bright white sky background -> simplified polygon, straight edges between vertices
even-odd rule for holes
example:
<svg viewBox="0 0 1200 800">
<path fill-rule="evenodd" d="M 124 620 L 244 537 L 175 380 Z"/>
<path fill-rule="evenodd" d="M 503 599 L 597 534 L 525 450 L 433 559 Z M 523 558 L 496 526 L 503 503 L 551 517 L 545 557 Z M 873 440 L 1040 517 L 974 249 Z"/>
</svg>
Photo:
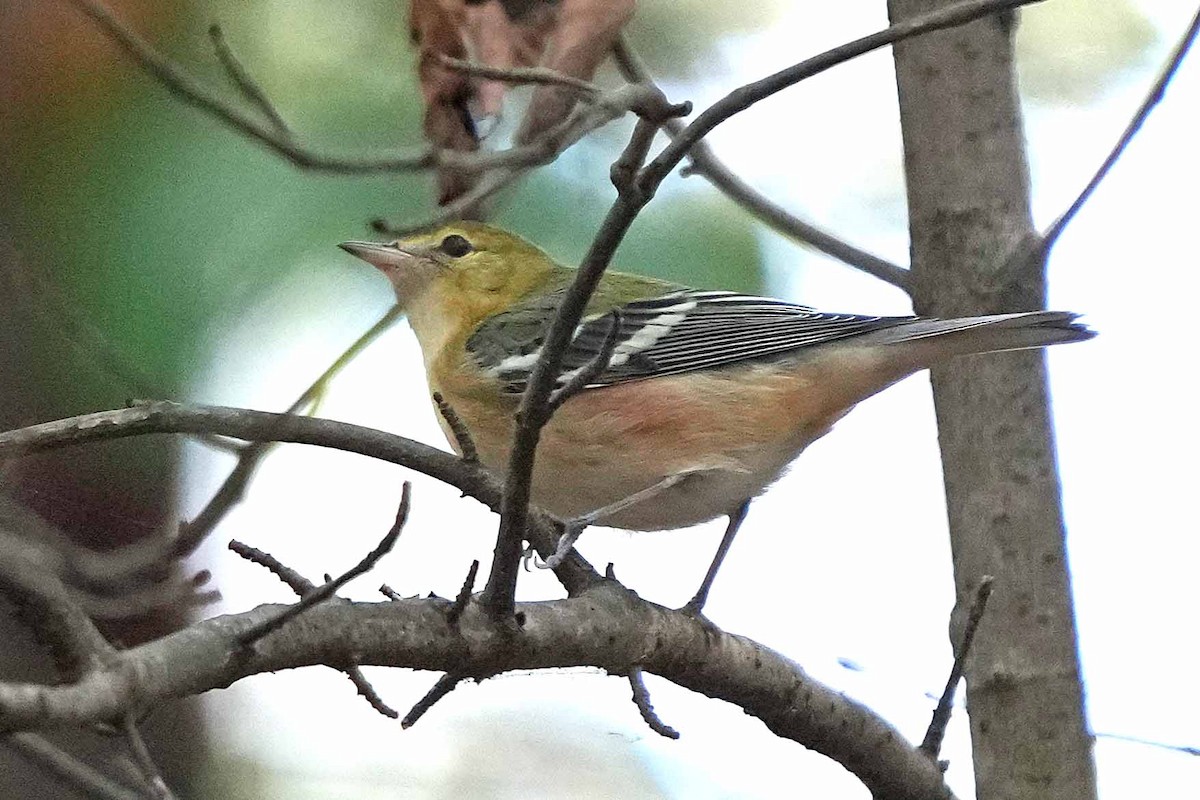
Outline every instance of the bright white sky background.
<svg viewBox="0 0 1200 800">
<path fill-rule="evenodd" d="M 1049 358 L 1089 715 L 1094 731 L 1200 747 L 1200 695 L 1195 625 L 1200 539 L 1195 504 L 1198 434 L 1194 308 L 1200 287 L 1195 233 L 1200 210 L 1200 54 L 1193 54 L 1123 160 L 1061 239 L 1050 263 L 1050 307 L 1081 312 L 1101 336 L 1089 343 L 1054 349 Z M 867 798 L 867 792 L 839 766 L 775 736 L 739 710 L 649 678 L 655 708 L 684 738 L 674 743 L 650 733 L 629 701 L 626 680 L 584 670 L 506 676 L 456 690 L 408 732 L 370 710 L 341 675 L 315 669 L 257 677 L 207 697 L 218 742 L 235 758 L 261 760 L 279 773 L 278 797 L 479 797 L 445 773 L 515 773 L 522 784 L 490 797 L 561 797 L 560 774 L 595 776 L 593 797 L 762 798 L 788 796 Z M 924 373 L 863 404 L 799 460 L 789 475 L 755 504 L 714 590 L 706 613 L 726 630 L 750 636 L 796 660 L 814 676 L 865 702 L 914 740 L 920 739 L 951 660 L 945 625 L 954 599 L 932 404 Z M 402 479 L 414 480 L 414 512 L 396 550 L 346 594 L 377 600 L 382 580 L 404 594 L 455 594 L 472 558 L 489 559 L 497 518 L 431 479 L 348 454 L 291 445 L 267 460 L 245 501 L 211 538 L 202 560 L 215 566 L 225 612 L 294 599 L 274 578 L 223 549 L 231 537 L 267 550 L 314 579 L 345 570 L 375 544 L 392 520 Z M 908 260 L 891 55 L 883 50 L 798 87 L 715 131 L 716 151 L 756 186 L 854 241 L 902 263 Z M 212 372 L 198 380 L 198 400 L 279 409 L 390 304 L 390 292 L 382 278 L 370 297 L 348 297 L 334 270 L 313 268 L 213 343 Z M 1038 222 L 1043 227 L 1067 205 L 1117 137 L 1194 8 L 1176 0 L 1141 1 L 1160 36 L 1143 60 L 1085 107 L 1026 105 Z M 335 384 L 319 413 L 446 446 L 428 405 L 416 344 L 403 323 L 352 364 Z M 706 105 L 734 86 L 883 25 L 882 3 L 826 4 L 819 20 L 797 9 L 761 33 L 727 44 L 725 70 L 702 85 L 670 86 L 670 96 Z M 579 548 L 596 565 L 614 561 L 619 578 L 650 600 L 678 606 L 691 595 L 721 534 L 721 522 L 678 532 L 635 534 L 593 528 Z M 830 310 L 905 314 L 911 310 L 898 291 L 792 246 L 763 228 L 774 294 Z M 1200 781 L 1200 761 L 1188 755 L 1101 736 L 1096 748 L 1102 798 L 1194 798 Z M 226 457 L 192 449 L 181 503 L 185 517 L 200 507 L 230 468 Z M 405 711 L 438 676 L 377 668 L 367 672 L 388 703 Z M 957 713 L 945 749 L 951 785 L 963 797 L 973 796 L 965 716 Z M 522 599 L 562 596 L 551 575 L 522 574 Z M 313 263 L 342 259 L 331 244 Z M 571 173 L 580 155 L 555 167 Z M 637 759 L 642 772 L 616 768 Z"/>
</svg>

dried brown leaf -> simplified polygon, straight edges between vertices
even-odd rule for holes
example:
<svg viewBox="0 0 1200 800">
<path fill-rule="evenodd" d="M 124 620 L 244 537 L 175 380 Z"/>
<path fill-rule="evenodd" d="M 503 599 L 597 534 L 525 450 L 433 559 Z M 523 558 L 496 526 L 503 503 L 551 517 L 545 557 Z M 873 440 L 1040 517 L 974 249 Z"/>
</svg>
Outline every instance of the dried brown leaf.
<svg viewBox="0 0 1200 800">
<path fill-rule="evenodd" d="M 425 105 L 424 133 L 429 142 L 442 148 L 469 152 L 479 147 L 478 121 L 500 117 L 506 85 L 499 81 L 473 78 L 444 66 L 440 57 L 469 58 L 486 66 L 504 69 L 541 65 L 584 80 L 590 80 L 634 10 L 636 0 L 410 0 L 410 22 L 413 40 L 419 47 L 418 75 Z M 529 142 L 565 118 L 577 100 L 577 93 L 558 87 L 538 87 L 516 136 L 519 143 Z M 442 169 L 438 176 L 440 205 L 452 201 L 470 189 L 477 176 Z"/>
</svg>

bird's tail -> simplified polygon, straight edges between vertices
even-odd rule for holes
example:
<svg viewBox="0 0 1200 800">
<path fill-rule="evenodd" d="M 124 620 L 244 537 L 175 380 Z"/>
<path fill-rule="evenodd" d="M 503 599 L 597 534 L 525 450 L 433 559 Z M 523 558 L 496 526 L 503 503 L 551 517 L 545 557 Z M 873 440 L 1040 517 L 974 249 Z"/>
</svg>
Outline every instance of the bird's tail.
<svg viewBox="0 0 1200 800">
<path fill-rule="evenodd" d="M 913 349 L 926 357 L 920 360 L 931 363 L 955 356 L 1036 348 L 1063 343 L 1082 341 L 1095 337 L 1095 332 L 1075 321 L 1079 315 L 1070 312 L 1038 311 L 949 319 L 916 319 L 860 337 L 859 343 L 873 345 L 908 343 L 916 345 Z"/>
</svg>

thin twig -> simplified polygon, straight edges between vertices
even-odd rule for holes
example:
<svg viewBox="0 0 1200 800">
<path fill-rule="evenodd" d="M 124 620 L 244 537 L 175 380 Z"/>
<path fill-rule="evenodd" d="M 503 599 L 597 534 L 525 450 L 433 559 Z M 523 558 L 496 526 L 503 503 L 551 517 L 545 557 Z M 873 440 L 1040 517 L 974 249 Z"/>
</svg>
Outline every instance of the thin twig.
<svg viewBox="0 0 1200 800">
<path fill-rule="evenodd" d="M 0 741 L 62 780 L 69 785 L 80 789 L 87 797 L 102 800 L 144 800 L 144 795 L 121 784 L 39 735 L 31 732 L 18 732 L 9 734 Z"/>
<path fill-rule="evenodd" d="M 580 368 L 558 389 L 549 397 L 548 406 L 551 411 L 558 409 L 563 403 L 583 390 L 603 373 L 608 367 L 620 336 L 622 321 L 622 315 L 619 309 L 614 309 L 610 312 L 611 320 L 608 329 L 598 351 L 584 366 Z"/>
<path fill-rule="evenodd" d="M 476 183 L 466 192 L 440 207 L 437 212 L 416 222 L 404 224 L 391 222 L 380 216 L 369 221 L 369 227 L 377 233 L 390 236 L 402 237 L 469 216 L 470 211 L 520 179 L 531 167 L 525 169 L 513 168 L 496 168 Z"/>
<path fill-rule="evenodd" d="M 233 469 L 209 501 L 192 520 L 181 525 L 178 535 L 173 543 L 173 556 L 180 557 L 189 555 L 242 499 L 249 483 L 260 462 L 274 446 L 275 442 L 263 441 L 243 448 Z M 290 405 L 283 414 L 288 415 L 296 414 L 310 404 L 326 390 L 330 381 L 348 364 L 396 322 L 404 314 L 398 306 L 394 306 L 339 355 Z"/>
<path fill-rule="evenodd" d="M 1200 747 L 1171 744 L 1130 735 L 1114 733 L 1099 732 L 1092 735 L 1096 738 L 1103 738 L 1145 746 L 1193 756 L 1200 756 Z"/>
<path fill-rule="evenodd" d="M 687 125 L 644 170 L 643 181 L 655 187 L 673 170 L 694 145 L 721 123 L 772 95 L 836 66 L 870 52 L 895 43 L 931 32 L 960 26 L 981 18 L 1034 3 L 1043 0 L 963 0 L 892 25 L 885 29 L 831 49 L 759 80 L 740 87 L 712 105 Z"/>
<path fill-rule="evenodd" d="M 123 719 L 123 730 L 127 743 L 149 792 L 150 796 L 159 800 L 175 800 L 175 796 L 163 779 L 136 724 L 134 714 L 127 714 Z"/>
<path fill-rule="evenodd" d="M 178 65 L 157 51 L 118 20 L 109 8 L 95 0 L 72 0 L 74 5 L 99 25 L 102 31 L 113 41 L 139 66 L 179 99 L 221 120 L 237 131 L 266 146 L 295 164 L 310 169 L 346 173 L 397 172 L 429 169 L 439 165 L 443 158 L 430 149 L 419 153 L 390 153 L 361 157 L 339 156 L 321 153 L 293 142 L 290 137 L 280 135 L 273 125 L 265 124 L 227 103 Z"/>
<path fill-rule="evenodd" d="M 644 676 L 642 668 L 635 666 L 629 670 L 628 678 L 632 691 L 632 697 L 641 716 L 651 730 L 666 738 L 673 739 L 679 739 L 680 735 L 677 730 L 665 724 L 654 710 L 649 694 L 644 682 Z"/>
<path fill-rule="evenodd" d="M 653 189 L 632 191 L 627 186 L 625 190 L 618 189 L 617 201 L 599 232 L 564 296 L 544 338 L 541 355 L 535 365 L 518 408 L 517 423 L 506 471 L 500 525 L 491 568 L 480 602 L 495 621 L 512 619 L 517 576 L 523 551 L 522 538 L 526 527 L 535 454 L 541 431 L 552 413 L 548 403 L 561 370 L 563 358 L 590 298 L 594 292 L 621 237 L 642 205 L 653 195 Z M 647 104 L 638 115 L 653 122 L 679 111 L 659 92 L 657 96 L 658 114 Z M 645 141 L 637 132 L 645 128 L 640 124 L 618 161 L 630 162 L 630 154 L 644 153 Z"/>
<path fill-rule="evenodd" d="M 277 443 L 272 436 L 261 436 L 256 443 L 237 447 L 238 459 L 234 468 L 208 502 L 192 520 L 181 524 L 174 538 L 155 537 L 111 552 L 74 558 L 72 564 L 89 583 L 99 585 L 107 592 L 118 591 L 125 595 L 139 590 L 135 585 L 148 575 L 160 570 L 167 560 L 189 555 L 243 497 L 250 480 L 261 461 Z M 336 374 L 402 316 L 402 311 L 395 306 L 337 357 L 310 386 L 277 418 L 281 426 L 295 414 L 318 398 Z M 219 439 L 210 432 L 197 431 L 193 434 L 209 440 Z M 151 591 L 163 596 L 170 589 L 161 587 Z M 128 403 L 132 407 L 150 405 L 148 401 Z M 206 602 L 208 597 L 197 597 L 195 602 Z"/>
<path fill-rule="evenodd" d="M 441 393 L 436 391 L 431 395 L 439 412 L 449 428 L 454 442 L 462 459 L 469 463 L 479 462 L 478 452 L 469 430 L 452 406 L 445 399 Z"/>
<path fill-rule="evenodd" d="M 976 631 L 985 611 L 992 589 L 994 580 L 992 576 L 983 576 L 978 586 L 963 629 L 961 640 L 956 648 L 954 661 L 946 685 L 937 705 L 919 750 L 932 760 L 937 761 L 951 715 L 953 706 L 953 700 L 959 683 L 962 678 Z"/>
<path fill-rule="evenodd" d="M 749 186 L 715 155 L 705 139 L 694 144 L 688 154 L 691 173 L 702 176 L 733 201 L 779 233 L 801 244 L 812 248 L 848 265 L 907 291 L 909 280 L 908 270 L 859 248 L 792 214 Z M 619 69 L 628 81 L 640 83 L 652 83 L 649 72 L 624 37 L 619 37 L 613 51 Z M 662 128 L 672 137 L 678 136 L 686 126 L 680 119 L 668 119 Z"/>
<path fill-rule="evenodd" d="M 594 98 L 600 94 L 599 88 L 587 81 L 544 67 L 530 67 L 500 68 L 454 58 L 442 53 L 437 56 L 441 64 L 452 71 L 515 85 L 526 85 L 530 84 L 559 86 L 579 92 L 585 99 Z"/>
<path fill-rule="evenodd" d="M 1163 98 L 1168 85 L 1176 73 L 1200 32 L 1200 9 L 1198 9 L 1158 76 L 1127 126 L 1095 173 L 1066 211 L 1055 220 L 1041 237 L 1040 250 L 1043 258 L 1054 245 L 1065 228 L 1088 200 L 1119 159 L 1145 122 L 1152 110 Z"/>
<path fill-rule="evenodd" d="M 452 625 L 456 625 L 462 614 L 465 610 L 471 598 L 476 580 L 480 563 L 477 559 L 473 560 L 463 584 L 451 607 L 447 612 L 447 622 Z"/>
<path fill-rule="evenodd" d="M 601 95 L 591 102 L 578 105 L 563 121 L 543 132 L 535 139 L 524 145 L 493 153 L 487 164 L 489 174 L 468 192 L 444 206 L 434 215 L 416 223 L 406 224 L 394 223 L 382 218 L 373 219 L 369 224 L 376 232 L 396 236 L 403 236 L 433 226 L 462 218 L 464 214 L 519 180 L 533 168 L 550 163 L 559 155 L 591 132 L 633 111 L 640 114 L 651 102 L 657 90 L 640 84 L 630 84 Z"/>
<path fill-rule="evenodd" d="M 339 668 L 350 680 L 355 687 L 358 694 L 375 710 L 382 715 L 391 719 L 397 719 L 400 715 L 398 711 L 387 704 L 363 673 L 360 666 L 356 664 L 355 665 Z"/>
<path fill-rule="evenodd" d="M 440 700 L 449 694 L 464 677 L 455 673 L 448 672 L 441 676 L 431 689 L 420 699 L 404 717 L 401 722 L 401 728 L 406 729 L 411 727 L 429 710 Z"/>
<path fill-rule="evenodd" d="M 236 540 L 231 540 L 228 545 L 228 549 L 246 560 L 264 567 L 301 597 L 316 590 L 317 585 L 304 577 L 297 571 L 285 565 L 272 555 Z"/>
<path fill-rule="evenodd" d="M 274 122 L 264 123 L 224 100 L 178 65 L 157 51 L 117 19 L 111 10 L 97 0 L 70 0 L 140 67 L 180 100 L 201 110 L 302 168 L 342 174 L 398 173 L 439 169 L 473 172 L 536 166 L 549 162 L 592 130 L 626 113 L 630 108 L 617 109 L 619 96 L 604 95 L 591 105 L 603 110 L 602 114 L 574 115 L 568 119 L 573 123 L 555 128 L 558 138 L 547 137 L 500 151 L 462 151 L 428 148 L 418 152 L 386 152 L 375 155 L 354 156 L 323 153 L 300 143 L 290 134 L 279 130 Z M 499 183 L 489 183 L 488 196 L 503 188 Z M 524 171 L 518 170 L 503 185 L 514 181 Z M 379 221 L 380 230 L 387 226 L 387 222 Z"/>
<path fill-rule="evenodd" d="M 402 495 L 394 523 L 380 543 L 357 564 L 337 578 L 326 582 L 311 592 L 306 594 L 296 603 L 238 634 L 237 641 L 244 647 L 249 647 L 268 634 L 280 628 L 292 619 L 331 597 L 345 584 L 372 569 L 379 560 L 391 550 L 403 529 L 410 509 L 411 484 L 407 481 L 403 483 Z"/>
<path fill-rule="evenodd" d="M 636 191 L 636 175 L 645 162 L 654 139 L 663 121 L 672 118 L 665 113 L 654 120 L 644 117 L 639 118 L 628 143 L 618 158 L 611 166 L 609 175 L 610 181 L 620 194 Z M 691 103 L 674 108 L 680 116 L 691 113 Z"/>
<path fill-rule="evenodd" d="M 235 540 L 229 543 L 228 548 L 243 558 L 267 569 L 301 597 L 317 590 L 317 585 L 305 578 L 297 571 L 285 565 L 272 555 Z M 386 704 L 363 673 L 359 664 L 336 667 L 346 675 L 355 687 L 358 695 L 363 697 L 378 713 L 393 719 L 398 717 L 399 713 Z"/>
<path fill-rule="evenodd" d="M 292 136 L 291 130 L 263 89 L 251 75 L 229 45 L 219 24 L 213 23 L 208 32 L 218 58 L 228 75 L 244 96 L 270 120 L 277 134 L 290 140 Z"/>
<path fill-rule="evenodd" d="M 40 563 L 26 550 L 9 553 L 0 562 L 0 593 L 16 607 L 19 619 L 30 628 L 47 647 L 58 670 L 65 679 L 74 680 L 92 671 L 115 654 L 115 650 L 72 596 L 60 577 L 55 571 Z"/>
</svg>

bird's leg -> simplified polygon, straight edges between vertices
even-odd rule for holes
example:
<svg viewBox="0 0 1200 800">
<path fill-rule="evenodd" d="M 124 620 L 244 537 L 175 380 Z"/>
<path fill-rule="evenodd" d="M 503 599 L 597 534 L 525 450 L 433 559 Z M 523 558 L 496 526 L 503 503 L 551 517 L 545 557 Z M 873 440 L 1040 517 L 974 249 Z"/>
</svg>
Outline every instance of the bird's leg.
<svg viewBox="0 0 1200 800">
<path fill-rule="evenodd" d="M 722 539 L 700 587 L 696 593 L 680 610 L 691 616 L 696 617 L 700 616 L 717 573 L 739 529 L 747 514 L 751 501 L 747 499 L 733 512 L 728 516 L 728 523 Z"/>
<path fill-rule="evenodd" d="M 539 568 L 552 569 L 561 564 L 587 526 L 598 523 L 639 503 L 654 497 L 676 485 L 693 473 L 685 471 L 668 476 L 657 483 L 598 509 L 564 521 L 564 534 L 560 537 L 555 553 L 543 563 L 535 563 Z"/>
</svg>

